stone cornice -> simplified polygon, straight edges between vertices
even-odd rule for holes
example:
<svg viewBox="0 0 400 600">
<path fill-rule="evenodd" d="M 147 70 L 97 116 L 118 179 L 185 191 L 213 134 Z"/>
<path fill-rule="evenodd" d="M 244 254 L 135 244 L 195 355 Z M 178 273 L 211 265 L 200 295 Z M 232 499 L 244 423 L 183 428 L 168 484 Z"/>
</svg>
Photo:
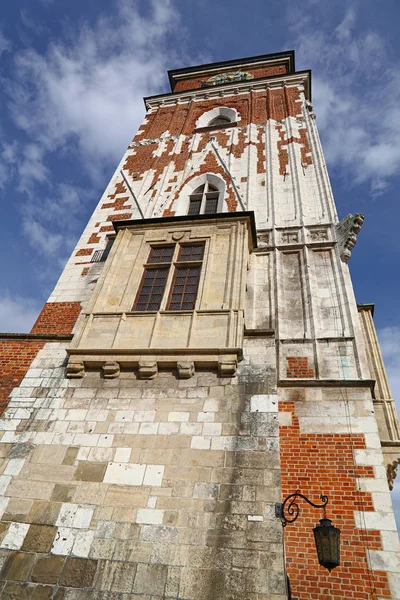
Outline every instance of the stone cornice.
<svg viewBox="0 0 400 600">
<path fill-rule="evenodd" d="M 193 101 L 200 101 L 217 98 L 226 97 L 239 94 L 248 93 L 251 91 L 263 91 L 280 87 L 286 85 L 290 86 L 297 85 L 304 85 L 306 98 L 309 100 L 311 96 L 311 72 L 307 70 L 298 72 L 293 74 L 287 74 L 240 82 L 222 84 L 214 88 L 203 88 L 185 91 L 158 95 L 144 98 L 146 109 L 151 109 Z"/>
</svg>

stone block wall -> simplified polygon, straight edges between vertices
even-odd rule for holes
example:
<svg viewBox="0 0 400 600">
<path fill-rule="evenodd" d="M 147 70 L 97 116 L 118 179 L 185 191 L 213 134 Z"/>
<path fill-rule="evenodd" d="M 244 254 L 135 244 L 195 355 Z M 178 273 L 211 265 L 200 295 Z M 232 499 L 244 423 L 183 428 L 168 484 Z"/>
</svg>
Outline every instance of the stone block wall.
<svg viewBox="0 0 400 600">
<path fill-rule="evenodd" d="M 281 523 L 274 516 L 274 504 L 281 499 L 277 399 L 270 362 L 275 350 L 273 342 L 250 340 L 238 378 L 219 378 L 215 371 L 199 371 L 191 379 L 179 380 L 172 371 L 162 372 L 152 381 L 138 380 L 134 371 L 122 372 L 119 379 L 103 380 L 98 371 L 88 372 L 82 380 L 65 380 L 65 344 L 49 343 L 38 353 L 20 386 L 12 390 L 10 403 L 1 422 L 0 528 L 1 598 L 55 598 L 59 600 L 118 599 L 154 600 L 169 598 L 189 600 L 234 599 L 286 599 Z"/>
</svg>

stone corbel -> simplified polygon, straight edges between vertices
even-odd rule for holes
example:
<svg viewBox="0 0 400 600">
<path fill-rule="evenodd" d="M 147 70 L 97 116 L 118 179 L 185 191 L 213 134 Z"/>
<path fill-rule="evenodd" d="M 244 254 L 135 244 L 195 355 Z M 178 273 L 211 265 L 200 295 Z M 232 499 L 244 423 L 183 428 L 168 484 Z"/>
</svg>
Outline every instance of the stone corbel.
<svg viewBox="0 0 400 600">
<path fill-rule="evenodd" d="M 67 369 L 66 376 L 69 378 L 81 378 L 84 376 L 85 372 L 85 366 L 83 361 L 78 359 L 74 358 L 71 357 L 67 365 Z"/>
<path fill-rule="evenodd" d="M 143 360 L 139 360 L 138 367 L 139 365 L 139 371 L 138 371 L 140 379 L 153 379 L 158 375 L 158 370 L 157 361 L 154 359 L 145 359 L 147 360 L 141 359 Z"/>
<path fill-rule="evenodd" d="M 195 373 L 195 369 L 194 362 L 190 361 L 178 361 L 177 363 L 177 367 L 179 378 L 183 379 L 187 379 L 191 378 L 194 374 Z"/>
<path fill-rule="evenodd" d="M 110 379 L 119 377 L 120 373 L 120 366 L 118 362 L 112 361 L 107 361 L 102 365 L 103 377 L 106 379 Z"/>
<path fill-rule="evenodd" d="M 360 213 L 355 215 L 349 214 L 336 226 L 336 230 L 340 253 L 341 260 L 347 264 L 351 256 L 351 253 L 356 243 L 358 234 L 364 221 L 364 215 Z"/>
<path fill-rule="evenodd" d="M 224 377 L 231 377 L 235 376 L 237 367 L 237 360 L 229 358 L 220 358 L 218 362 L 218 370 L 219 376 Z"/>
</svg>

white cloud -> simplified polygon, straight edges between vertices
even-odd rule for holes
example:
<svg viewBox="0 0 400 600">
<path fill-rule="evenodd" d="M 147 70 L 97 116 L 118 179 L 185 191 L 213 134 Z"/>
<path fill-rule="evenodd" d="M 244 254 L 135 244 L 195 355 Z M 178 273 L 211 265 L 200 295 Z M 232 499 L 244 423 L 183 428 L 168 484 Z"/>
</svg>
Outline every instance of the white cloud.
<svg viewBox="0 0 400 600">
<path fill-rule="evenodd" d="M 47 151 L 77 148 L 84 159 L 83 166 L 90 174 L 97 173 L 100 167 L 98 161 L 115 161 L 128 144 L 144 115 L 143 96 L 157 91 L 165 81 L 165 71 L 171 60 L 171 52 L 167 52 L 166 39 L 172 31 L 178 32 L 179 18 L 171 2 L 167 0 L 155 0 L 151 2 L 151 14 L 147 17 L 140 15 L 136 1 L 122 0 L 115 4 L 116 14 L 101 16 L 94 26 L 82 25 L 79 32 L 69 38 L 52 43 L 45 54 L 30 50 L 18 53 L 15 58 L 15 79 L 8 88 L 14 100 L 10 107 L 15 123 Z"/>
<path fill-rule="evenodd" d="M 291 18 L 291 30 L 296 37 L 290 42 L 297 48 L 297 66 L 313 69 L 313 99 L 328 165 L 340 168 L 340 173 L 346 177 L 349 185 L 369 182 L 372 197 L 384 194 L 389 189 L 391 178 L 397 175 L 400 167 L 400 65 L 391 61 L 391 70 L 386 69 L 389 59 L 384 38 L 374 31 L 364 29 L 358 19 L 357 3 L 350 4 L 340 20 L 326 2 L 322 1 L 305 10 L 297 19 Z"/>
<path fill-rule="evenodd" d="M 18 297 L 12 297 L 7 294 L 0 295 L 0 331 L 3 332 L 25 333 L 30 331 L 38 315 L 41 308 L 39 304 L 35 299 L 17 296 Z"/>
<path fill-rule="evenodd" d="M 43 265 L 44 273 L 51 262 L 51 269 L 64 260 L 79 235 L 83 216 L 89 203 L 94 207 L 105 180 L 105 173 L 109 174 L 130 142 L 145 114 L 143 97 L 166 89 L 166 71 L 176 60 L 177 54 L 169 47 L 183 50 L 182 29 L 178 14 L 170 0 L 150 0 L 144 14 L 135 0 L 114 0 L 106 13 L 99 11 L 95 21 L 81 22 L 78 28 L 72 29 L 66 24 L 57 40 L 53 37 L 42 54 L 33 49 L 15 50 L 13 76 L 3 84 L 9 99 L 8 109 L 14 124 L 22 131 L 18 142 L 3 139 L 0 148 L 0 188 L 15 180 L 17 189 L 27 198 L 21 203 L 22 229 L 30 245 L 44 259 L 48 257 L 49 265 Z M 26 10 L 20 14 L 25 27 L 33 27 L 31 16 Z M 173 34 L 173 43 L 169 45 L 169 37 Z M 64 171 L 63 160 L 69 165 Z"/>
<path fill-rule="evenodd" d="M 10 50 L 11 48 L 11 44 L 7 38 L 4 35 L 0 30 L 0 58 L 3 53 Z"/>
</svg>

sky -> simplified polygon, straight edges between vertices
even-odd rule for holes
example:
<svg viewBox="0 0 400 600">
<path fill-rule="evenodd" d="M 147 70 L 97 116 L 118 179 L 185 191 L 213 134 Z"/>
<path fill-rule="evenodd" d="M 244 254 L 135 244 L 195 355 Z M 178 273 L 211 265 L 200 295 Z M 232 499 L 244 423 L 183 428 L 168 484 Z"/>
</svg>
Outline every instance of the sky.
<svg viewBox="0 0 400 600">
<path fill-rule="evenodd" d="M 314 107 L 340 219 L 349 213 L 364 212 L 365 221 L 349 264 L 358 303 L 375 303 L 375 320 L 394 397 L 400 400 L 400 317 L 397 300 L 400 295 L 398 225 L 400 206 L 398 200 L 400 156 L 400 40 L 398 36 L 399 0 L 247 0 L 16 0 L 0 3 L 0 186 L 2 258 L 0 265 L 0 331 L 28 332 L 53 288 L 64 265 L 103 190 L 144 116 L 143 96 L 169 91 L 166 69 L 295 49 L 297 70 L 312 68 L 312 90 Z M 400 474 L 393 494 L 400 526 Z"/>
</svg>

